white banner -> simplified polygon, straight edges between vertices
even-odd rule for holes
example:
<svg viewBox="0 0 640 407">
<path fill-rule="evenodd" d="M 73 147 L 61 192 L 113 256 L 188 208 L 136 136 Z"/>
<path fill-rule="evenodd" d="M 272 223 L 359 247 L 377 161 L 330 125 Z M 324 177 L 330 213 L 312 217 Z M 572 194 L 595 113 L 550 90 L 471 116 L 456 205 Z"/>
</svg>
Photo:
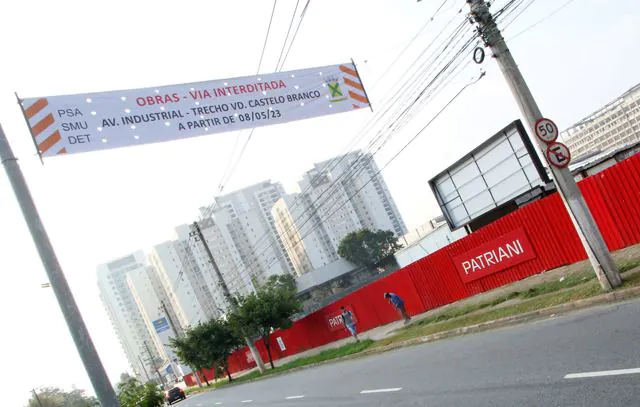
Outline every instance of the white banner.
<svg viewBox="0 0 640 407">
<path fill-rule="evenodd" d="M 152 143 L 282 123 L 348 111 L 370 106 L 362 84 L 352 63 L 317 68 L 222 80 L 130 90 L 23 99 L 20 103 L 40 153 L 44 157 L 85 152 Z"/>
</svg>

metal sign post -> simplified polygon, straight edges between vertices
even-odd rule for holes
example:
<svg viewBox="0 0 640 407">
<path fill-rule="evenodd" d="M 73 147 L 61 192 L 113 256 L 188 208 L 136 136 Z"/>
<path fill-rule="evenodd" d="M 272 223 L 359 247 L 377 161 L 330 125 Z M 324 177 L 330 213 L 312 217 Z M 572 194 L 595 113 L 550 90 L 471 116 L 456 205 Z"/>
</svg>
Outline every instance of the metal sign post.
<svg viewBox="0 0 640 407">
<path fill-rule="evenodd" d="M 90 336 L 54 251 L 29 190 L 26 182 L 4 132 L 0 124 L 0 159 L 6 171 L 8 177 L 49 279 L 50 284 L 54 291 L 62 312 L 96 394 L 102 407 L 119 407 L 120 405 Z"/>
</svg>

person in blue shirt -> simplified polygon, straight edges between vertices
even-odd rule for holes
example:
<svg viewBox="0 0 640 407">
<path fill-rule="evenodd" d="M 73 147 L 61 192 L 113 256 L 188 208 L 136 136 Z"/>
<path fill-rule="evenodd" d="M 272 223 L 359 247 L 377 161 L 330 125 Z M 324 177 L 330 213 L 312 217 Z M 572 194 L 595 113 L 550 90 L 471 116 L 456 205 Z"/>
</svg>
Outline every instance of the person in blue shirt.
<svg viewBox="0 0 640 407">
<path fill-rule="evenodd" d="M 404 320 L 406 325 L 411 319 L 406 312 L 405 305 L 403 299 L 399 296 L 394 293 L 384 292 L 384 298 L 388 300 L 396 309 Z"/>
</svg>

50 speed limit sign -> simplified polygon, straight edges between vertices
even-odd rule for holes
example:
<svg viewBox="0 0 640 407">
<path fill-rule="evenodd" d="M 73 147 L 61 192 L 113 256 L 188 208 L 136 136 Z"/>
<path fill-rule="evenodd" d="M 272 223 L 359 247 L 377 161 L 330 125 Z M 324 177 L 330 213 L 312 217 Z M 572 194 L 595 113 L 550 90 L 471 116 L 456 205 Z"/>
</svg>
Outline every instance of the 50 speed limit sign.
<svg viewBox="0 0 640 407">
<path fill-rule="evenodd" d="M 547 144 L 555 142 L 559 135 L 558 128 L 555 123 L 551 120 L 546 118 L 540 118 L 535 124 L 535 133 L 538 138 Z"/>
</svg>

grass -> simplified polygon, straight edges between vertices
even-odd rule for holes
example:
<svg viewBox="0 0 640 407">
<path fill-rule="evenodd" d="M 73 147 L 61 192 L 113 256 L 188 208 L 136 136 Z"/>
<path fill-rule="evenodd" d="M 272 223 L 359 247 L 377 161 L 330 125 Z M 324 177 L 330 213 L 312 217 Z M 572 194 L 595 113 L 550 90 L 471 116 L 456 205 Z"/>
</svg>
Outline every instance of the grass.
<svg viewBox="0 0 640 407">
<path fill-rule="evenodd" d="M 339 347 L 330 349 L 323 351 L 316 355 L 307 357 L 300 358 L 273 369 L 268 369 L 263 376 L 259 371 L 255 371 L 237 378 L 232 381 L 233 384 L 243 383 L 263 377 L 281 374 L 294 369 L 316 364 L 326 361 L 337 359 L 354 354 L 359 353 L 373 346 L 376 342 L 367 338 L 366 340 L 362 340 L 358 343 L 352 343 Z M 227 379 L 216 382 L 209 387 L 187 389 L 190 394 L 210 391 L 230 384 Z"/>
<path fill-rule="evenodd" d="M 359 343 L 352 343 L 336 348 L 326 350 L 316 355 L 297 359 L 274 369 L 270 369 L 263 375 L 256 371 L 234 379 L 232 383 L 243 383 L 263 377 L 281 374 L 291 370 L 359 353 L 370 348 L 382 347 L 390 344 L 449 330 L 516 315 L 592 297 L 603 293 L 593 271 L 585 269 L 568 275 L 561 279 L 543 282 L 532 286 L 524 291 L 514 291 L 480 303 L 461 306 L 446 310 L 436 315 L 418 321 L 405 328 L 398 330 L 396 335 L 379 341 L 364 340 Z M 623 275 L 623 284 L 621 288 L 628 288 L 640 286 L 640 272 L 629 275 Z M 217 382 L 209 387 L 187 389 L 188 394 L 210 391 L 229 384 L 227 379 Z M 631 260 L 617 264 L 621 274 L 640 266 L 640 260 Z"/>
</svg>

